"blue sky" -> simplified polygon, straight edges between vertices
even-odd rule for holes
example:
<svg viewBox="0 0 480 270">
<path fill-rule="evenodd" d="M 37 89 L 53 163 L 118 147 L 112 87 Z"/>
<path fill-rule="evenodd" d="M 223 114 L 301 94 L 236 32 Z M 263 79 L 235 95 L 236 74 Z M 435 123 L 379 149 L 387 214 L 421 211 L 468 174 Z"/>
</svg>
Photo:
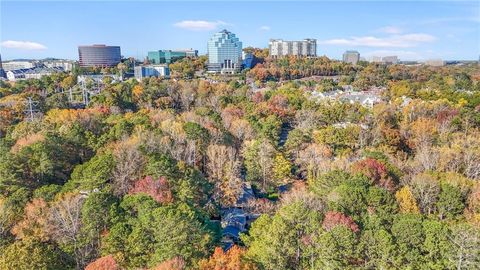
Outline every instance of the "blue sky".
<svg viewBox="0 0 480 270">
<path fill-rule="evenodd" d="M 235 33 L 245 46 L 267 47 L 269 38 L 297 39 L 314 38 L 318 39 L 317 54 L 339 59 L 346 49 L 357 49 L 363 57 L 397 55 L 403 60 L 419 60 L 436 58 L 449 59 L 478 59 L 480 52 L 480 1 L 419 1 L 388 2 L 384 1 L 310 1 L 306 2 L 268 1 L 264 2 L 252 1 L 232 2 L 213 1 L 177 2 L 151 1 L 140 2 L 126 1 L 84 1 L 80 2 L 66 1 L 10 1 L 0 0 L 0 34 L 2 59 L 51 57 L 78 59 L 77 45 L 100 44 L 120 45 L 123 56 L 131 56 L 143 59 L 149 50 L 161 49 L 194 48 L 205 54 L 207 40 L 214 32 L 225 28 Z"/>
</svg>

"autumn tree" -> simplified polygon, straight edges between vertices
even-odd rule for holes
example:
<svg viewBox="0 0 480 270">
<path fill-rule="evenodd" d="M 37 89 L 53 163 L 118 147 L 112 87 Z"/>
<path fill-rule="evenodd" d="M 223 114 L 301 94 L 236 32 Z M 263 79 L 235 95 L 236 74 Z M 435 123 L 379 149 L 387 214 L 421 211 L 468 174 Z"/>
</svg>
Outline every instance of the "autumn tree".
<svg viewBox="0 0 480 270">
<path fill-rule="evenodd" d="M 143 156 L 138 149 L 135 141 L 131 139 L 124 142 L 118 145 L 113 153 L 115 158 L 115 166 L 112 172 L 112 186 L 116 195 L 123 195 L 127 193 L 133 182 L 139 177 L 144 165 L 145 161 Z"/>
<path fill-rule="evenodd" d="M 64 194 L 64 195 L 53 202 L 48 216 L 49 220 L 51 238 L 67 251 L 74 257 L 76 265 L 79 268 L 84 267 L 88 261 L 88 257 L 87 255 L 90 251 L 88 246 L 81 246 L 81 231 L 82 225 L 81 216 L 81 212 L 84 199 L 81 195 L 73 193 Z"/>
<path fill-rule="evenodd" d="M 184 270 L 186 266 L 186 264 L 185 260 L 180 257 L 175 257 L 173 258 L 165 261 L 161 263 L 155 267 L 150 270 Z"/>
<path fill-rule="evenodd" d="M 146 177 L 135 182 L 129 191 L 129 194 L 135 194 L 142 193 L 150 196 L 156 201 L 163 204 L 167 204 L 173 202 L 173 195 L 169 185 L 168 181 L 165 177 L 161 177 L 155 180 L 150 176 L 146 176 Z"/>
<path fill-rule="evenodd" d="M 415 199 L 411 191 L 409 186 L 405 186 L 396 192 L 395 196 L 399 205 L 400 211 L 400 212 L 405 213 L 419 213 L 419 210 Z"/>
<path fill-rule="evenodd" d="M 344 226 L 350 229 L 354 232 L 358 232 L 359 228 L 357 224 L 349 217 L 339 212 L 330 211 L 326 213 L 322 224 L 322 228 L 328 231 L 335 227 L 336 226 Z"/>
<path fill-rule="evenodd" d="M 101 257 L 87 265 L 85 269 L 86 270 L 119 270 L 121 269 L 112 255 L 106 255 L 108 256 Z"/>
<path fill-rule="evenodd" d="M 245 261 L 243 257 L 245 252 L 246 251 L 235 245 L 226 251 L 223 251 L 221 247 L 216 247 L 213 254 L 211 255 L 209 259 L 200 260 L 199 267 L 200 270 L 215 270 L 219 269 L 226 270 L 250 270 L 257 269 L 255 265 L 251 263 Z"/>
<path fill-rule="evenodd" d="M 71 259 L 63 253 L 54 245 L 31 240 L 27 240 L 17 241 L 5 248 L 5 249 L 0 256 L 0 268 L 7 270 L 19 270 L 42 269 L 51 270 L 72 268 Z"/>
<path fill-rule="evenodd" d="M 251 181 L 255 182 L 261 185 L 262 189 L 265 191 L 274 184 L 272 180 L 274 180 L 270 172 L 272 169 L 274 164 L 273 162 L 276 152 L 275 148 L 268 142 L 265 138 L 264 140 L 258 141 L 258 140 L 247 142 L 244 149 L 245 164 L 247 171 L 247 179 Z"/>
<path fill-rule="evenodd" d="M 382 163 L 375 159 L 371 158 L 367 158 L 357 162 L 352 165 L 352 171 L 355 173 L 360 173 L 371 179 L 372 183 L 391 191 L 395 188 L 395 184 L 392 178 L 389 174 L 387 167 Z"/>
<path fill-rule="evenodd" d="M 435 211 L 435 207 L 438 197 L 440 190 L 438 180 L 431 176 L 427 174 L 419 174 L 415 175 L 411 182 L 412 189 L 412 193 L 414 196 L 422 213 L 427 214 L 427 215 L 431 214 Z"/>
<path fill-rule="evenodd" d="M 49 225 L 48 214 L 49 209 L 47 203 L 42 199 L 35 199 L 28 203 L 25 207 L 24 213 L 23 220 L 16 224 L 12 229 L 12 234 L 16 236 L 17 239 L 21 239 L 30 238 L 35 239 L 39 241 L 45 242 L 49 240 L 49 233 L 48 229 Z"/>
</svg>

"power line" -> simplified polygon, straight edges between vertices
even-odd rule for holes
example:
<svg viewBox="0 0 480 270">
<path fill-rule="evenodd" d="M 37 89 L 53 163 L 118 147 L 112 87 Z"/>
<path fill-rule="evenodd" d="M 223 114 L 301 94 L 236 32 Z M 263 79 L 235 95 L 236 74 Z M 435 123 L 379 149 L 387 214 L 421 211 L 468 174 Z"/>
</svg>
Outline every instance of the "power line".
<svg viewBox="0 0 480 270">
<path fill-rule="evenodd" d="M 40 111 L 35 107 L 37 107 L 39 103 L 38 101 L 34 101 L 33 102 L 32 97 L 28 97 L 25 102 L 27 108 L 26 109 L 24 112 L 25 112 L 27 121 L 33 121 L 35 118 L 35 113 L 37 113 Z"/>
</svg>

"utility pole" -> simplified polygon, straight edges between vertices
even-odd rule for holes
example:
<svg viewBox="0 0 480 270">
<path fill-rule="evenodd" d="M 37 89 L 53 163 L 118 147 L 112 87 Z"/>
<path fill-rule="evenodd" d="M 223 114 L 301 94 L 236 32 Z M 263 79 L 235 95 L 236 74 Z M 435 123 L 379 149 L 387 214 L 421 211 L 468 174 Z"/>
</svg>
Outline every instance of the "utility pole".
<svg viewBox="0 0 480 270">
<path fill-rule="evenodd" d="M 69 91 L 69 96 L 68 97 L 69 103 L 73 103 L 73 102 L 72 87 L 70 87 L 68 91 Z"/>
<path fill-rule="evenodd" d="M 26 103 L 27 109 L 25 110 L 26 118 L 27 116 L 27 121 L 33 121 L 35 116 L 34 117 L 34 113 L 38 112 L 38 109 L 37 111 L 36 107 L 38 104 L 38 102 L 37 101 L 33 101 L 31 97 L 28 97 L 25 103 Z"/>
</svg>

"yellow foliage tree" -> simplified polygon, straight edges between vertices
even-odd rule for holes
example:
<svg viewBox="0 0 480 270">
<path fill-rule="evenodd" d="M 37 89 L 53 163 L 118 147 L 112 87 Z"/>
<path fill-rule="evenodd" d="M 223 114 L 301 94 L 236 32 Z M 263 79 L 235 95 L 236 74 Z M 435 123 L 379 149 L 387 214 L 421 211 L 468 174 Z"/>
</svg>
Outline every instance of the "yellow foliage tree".
<svg viewBox="0 0 480 270">
<path fill-rule="evenodd" d="M 399 205 L 400 211 L 402 213 L 420 213 L 420 212 L 415 199 L 409 187 L 405 186 L 396 192 L 395 196 L 397 201 Z"/>
<path fill-rule="evenodd" d="M 282 155 L 278 153 L 275 157 L 274 161 L 273 170 L 274 178 L 278 181 L 283 181 L 289 178 L 291 174 L 291 162 L 288 160 Z"/>
</svg>

